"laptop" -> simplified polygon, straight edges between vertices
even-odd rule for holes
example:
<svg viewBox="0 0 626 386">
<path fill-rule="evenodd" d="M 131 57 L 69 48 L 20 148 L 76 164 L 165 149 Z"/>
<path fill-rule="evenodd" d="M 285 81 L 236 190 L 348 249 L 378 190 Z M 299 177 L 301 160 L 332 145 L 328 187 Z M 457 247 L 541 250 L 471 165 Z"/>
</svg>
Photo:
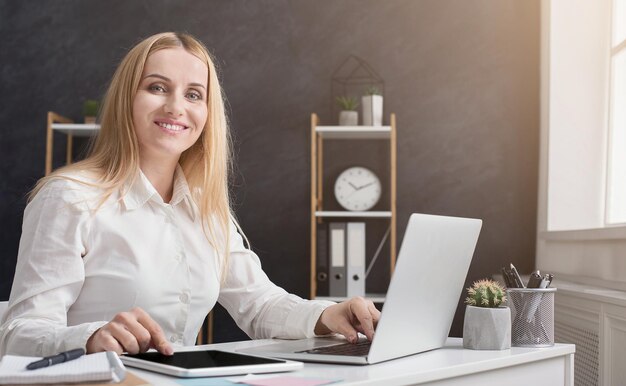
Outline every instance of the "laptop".
<svg viewBox="0 0 626 386">
<path fill-rule="evenodd" d="M 411 215 L 405 233 L 392 279 L 389 286 L 374 338 L 370 343 L 362 336 L 356 344 L 347 343 L 344 338 L 326 337 L 297 340 L 284 340 L 273 343 L 239 350 L 243 352 L 302 361 L 349 364 L 372 364 L 439 348 L 444 345 L 460 298 L 482 224 L 482 220 L 476 219 L 429 215 L 416 213 Z"/>
</svg>

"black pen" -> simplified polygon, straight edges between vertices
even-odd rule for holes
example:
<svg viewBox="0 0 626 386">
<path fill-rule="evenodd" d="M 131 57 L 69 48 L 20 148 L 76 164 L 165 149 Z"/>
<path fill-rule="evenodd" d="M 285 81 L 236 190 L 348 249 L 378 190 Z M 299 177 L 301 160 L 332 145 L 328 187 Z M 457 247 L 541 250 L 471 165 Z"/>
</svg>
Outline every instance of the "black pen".
<svg viewBox="0 0 626 386">
<path fill-rule="evenodd" d="M 35 361 L 27 365 L 26 368 L 28 370 L 33 370 L 50 366 L 57 364 L 62 363 L 76 359 L 80 357 L 85 354 L 85 350 L 81 348 L 67 351 L 53 356 L 45 357 L 43 359 Z"/>
</svg>

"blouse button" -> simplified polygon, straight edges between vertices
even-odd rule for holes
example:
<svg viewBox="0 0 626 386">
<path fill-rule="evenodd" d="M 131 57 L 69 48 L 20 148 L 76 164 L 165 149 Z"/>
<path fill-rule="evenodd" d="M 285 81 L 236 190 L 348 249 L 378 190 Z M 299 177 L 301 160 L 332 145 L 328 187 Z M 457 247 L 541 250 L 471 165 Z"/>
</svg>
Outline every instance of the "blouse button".
<svg viewBox="0 0 626 386">
<path fill-rule="evenodd" d="M 189 295 L 186 293 L 182 293 L 179 297 L 179 299 L 182 303 L 187 304 L 189 303 Z"/>
</svg>

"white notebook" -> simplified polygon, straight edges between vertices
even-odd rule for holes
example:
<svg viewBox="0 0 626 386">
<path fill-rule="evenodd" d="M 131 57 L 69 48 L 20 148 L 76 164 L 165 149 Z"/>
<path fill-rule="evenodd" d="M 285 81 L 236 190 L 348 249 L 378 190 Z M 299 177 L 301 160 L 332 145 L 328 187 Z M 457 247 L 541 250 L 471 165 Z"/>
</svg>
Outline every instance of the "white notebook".
<svg viewBox="0 0 626 386">
<path fill-rule="evenodd" d="M 125 369 L 116 353 L 112 352 L 101 352 L 93 354 L 84 355 L 77 359 L 47 367 L 34 370 L 26 370 L 26 366 L 32 362 L 41 359 L 41 357 L 34 357 L 5 355 L 0 362 L 0 384 L 64 383 L 70 383 L 100 381 L 106 381 L 121 382 L 125 376 Z"/>
</svg>

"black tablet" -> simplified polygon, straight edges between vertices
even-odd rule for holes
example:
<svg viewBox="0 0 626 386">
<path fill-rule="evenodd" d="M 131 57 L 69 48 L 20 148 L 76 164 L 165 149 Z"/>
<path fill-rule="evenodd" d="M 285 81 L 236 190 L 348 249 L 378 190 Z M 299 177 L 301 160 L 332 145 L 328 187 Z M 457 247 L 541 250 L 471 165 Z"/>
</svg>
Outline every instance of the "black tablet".
<svg viewBox="0 0 626 386">
<path fill-rule="evenodd" d="M 294 361 L 216 350 L 200 350 L 198 351 L 179 351 L 170 356 L 164 355 L 154 351 L 133 355 L 122 355 L 121 360 L 125 365 L 179 377 L 200 377 L 234 375 L 254 373 L 265 373 L 297 370 L 303 367 L 303 363 Z"/>
</svg>

